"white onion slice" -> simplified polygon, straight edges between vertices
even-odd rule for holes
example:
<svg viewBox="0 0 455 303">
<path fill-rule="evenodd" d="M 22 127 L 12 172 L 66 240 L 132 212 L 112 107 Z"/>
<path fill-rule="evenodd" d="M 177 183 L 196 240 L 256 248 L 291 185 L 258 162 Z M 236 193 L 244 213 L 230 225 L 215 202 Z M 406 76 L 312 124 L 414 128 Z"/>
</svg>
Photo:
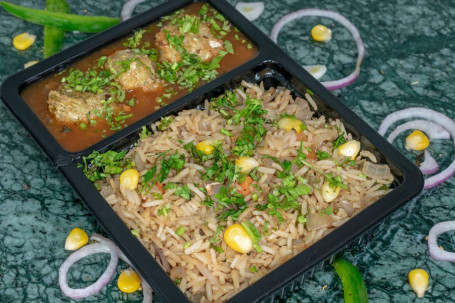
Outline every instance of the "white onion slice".
<svg viewBox="0 0 455 303">
<path fill-rule="evenodd" d="M 389 142 L 393 142 L 399 134 L 407 130 L 413 129 L 417 129 L 423 131 L 428 135 L 430 140 L 437 139 L 450 139 L 450 133 L 443 127 L 431 121 L 419 119 L 420 120 L 415 120 L 409 121 L 400 125 L 393 130 L 389 135 L 387 139 Z"/>
<path fill-rule="evenodd" d="M 71 254 L 63 263 L 59 269 L 59 284 L 62 291 L 67 297 L 74 299 L 79 299 L 88 297 L 97 293 L 105 286 L 107 285 L 115 273 L 118 262 L 118 256 L 116 247 L 106 243 L 95 243 L 83 247 Z M 72 265 L 83 258 L 96 253 L 110 253 L 110 261 L 105 271 L 97 281 L 88 287 L 80 289 L 76 289 L 70 288 L 67 282 L 67 274 Z"/>
<path fill-rule="evenodd" d="M 129 0 L 123 4 L 121 11 L 121 20 L 124 21 L 131 18 L 133 12 L 136 6 L 141 3 L 145 1 L 146 0 Z"/>
<path fill-rule="evenodd" d="M 384 119 L 379 128 L 378 131 L 382 136 L 387 132 L 388 128 L 396 122 L 403 119 L 412 118 L 422 118 L 427 119 L 445 128 L 450 134 L 455 145 L 455 122 L 451 119 L 445 115 L 439 112 L 430 109 L 418 107 L 413 107 L 401 110 L 400 110 L 390 114 Z M 424 189 L 428 189 L 436 186 L 444 182 L 448 179 L 455 174 L 455 159 L 447 168 L 438 174 L 437 174 L 425 179 Z"/>
<path fill-rule="evenodd" d="M 236 9 L 250 21 L 253 21 L 257 19 L 262 13 L 264 9 L 264 3 L 262 2 L 249 2 L 247 3 L 243 2 L 239 2 L 235 7 Z"/>
<path fill-rule="evenodd" d="M 431 229 L 429 233 L 428 242 L 429 252 L 431 257 L 436 260 L 444 261 L 448 261 L 455 262 L 455 253 L 446 251 L 440 248 L 437 243 L 437 239 L 440 234 L 450 231 L 455 230 L 455 221 L 445 221 L 435 224 Z"/>
<path fill-rule="evenodd" d="M 435 159 L 434 159 L 428 151 L 429 150 L 425 149 L 424 154 L 424 160 L 419 167 L 423 174 L 427 175 L 432 174 L 438 171 L 439 170 L 439 166 Z"/>
<path fill-rule="evenodd" d="M 91 239 L 98 242 L 108 244 L 106 243 L 110 243 L 115 246 L 116 250 L 117 250 L 118 256 L 121 259 L 130 266 L 135 269 L 138 274 L 140 278 L 143 292 L 143 303 L 152 303 L 153 299 L 153 291 L 151 287 L 139 273 L 123 252 L 109 239 L 102 236 L 98 234 L 92 234 Z"/>
<path fill-rule="evenodd" d="M 327 69 L 328 68 L 324 65 L 306 65 L 302 67 L 309 72 L 314 78 L 318 80 L 326 73 Z"/>
<path fill-rule="evenodd" d="M 360 71 L 360 67 L 365 54 L 365 48 L 358 29 L 346 18 L 337 12 L 319 9 L 301 9 L 284 16 L 275 24 L 271 32 L 270 37 L 276 44 L 277 42 L 278 35 L 283 26 L 292 21 L 299 18 L 309 16 L 314 16 L 328 18 L 332 19 L 338 22 L 348 29 L 356 43 L 358 55 L 355 70 L 350 74 L 348 76 L 338 80 L 321 82 L 328 90 L 335 90 L 350 85 L 358 78 Z"/>
</svg>

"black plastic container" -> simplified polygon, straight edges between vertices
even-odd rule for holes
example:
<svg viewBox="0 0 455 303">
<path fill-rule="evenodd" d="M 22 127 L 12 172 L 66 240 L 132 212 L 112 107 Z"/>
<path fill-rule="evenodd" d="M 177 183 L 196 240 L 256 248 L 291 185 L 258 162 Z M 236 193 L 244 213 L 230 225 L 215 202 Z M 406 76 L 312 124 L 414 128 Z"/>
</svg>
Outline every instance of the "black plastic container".
<svg viewBox="0 0 455 303">
<path fill-rule="evenodd" d="M 160 297 L 166 302 L 189 302 L 168 275 L 135 237 L 77 166 L 83 156 L 88 156 L 93 150 L 129 149 L 136 140 L 141 127 L 152 123 L 161 117 L 176 113 L 185 108 L 193 108 L 204 103 L 205 99 L 222 94 L 225 89 L 233 88 L 243 80 L 250 82 L 264 82 L 265 87 L 276 86 L 286 86 L 297 96 L 301 96 L 309 89 L 314 93 L 313 97 L 318 106 L 318 114 L 341 119 L 349 131 L 362 142 L 362 146 L 378 155 L 382 163 L 387 163 L 391 168 L 395 178 L 393 190 L 323 238 L 296 256 L 230 299 L 229 302 L 270 302 L 303 281 L 306 274 L 313 271 L 315 266 L 324 262 L 369 231 L 396 209 L 418 194 L 423 189 L 423 179 L 421 171 L 373 129 L 364 122 L 287 55 L 265 35 L 226 2 L 219 0 L 207 1 L 224 15 L 258 47 L 259 53 L 255 58 L 142 119 L 113 135 L 80 152 L 68 152 L 61 147 L 20 96 L 22 89 L 50 74 L 61 69 L 98 48 L 129 34 L 135 29 L 143 26 L 192 2 L 188 0 L 172 0 L 114 27 L 6 79 L 1 88 L 1 97 L 11 111 L 30 133 L 51 160 L 60 170 L 115 243 L 120 247 Z"/>
</svg>

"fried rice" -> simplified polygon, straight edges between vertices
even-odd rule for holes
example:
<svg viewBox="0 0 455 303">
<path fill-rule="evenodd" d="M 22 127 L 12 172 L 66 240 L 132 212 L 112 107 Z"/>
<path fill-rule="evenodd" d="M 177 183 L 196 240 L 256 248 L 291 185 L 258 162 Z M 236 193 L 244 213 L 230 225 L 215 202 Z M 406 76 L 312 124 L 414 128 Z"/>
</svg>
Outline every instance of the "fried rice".
<svg viewBox="0 0 455 303">
<path fill-rule="evenodd" d="M 184 166 L 179 170 L 171 169 L 163 181 L 152 185 L 141 182 L 135 191 L 120 186 L 119 175 L 111 176 L 99 182 L 100 192 L 113 209 L 163 267 L 189 299 L 195 302 L 223 302 L 320 239 L 389 191 L 393 178 L 387 165 L 377 163 L 376 155 L 364 149 L 352 160 L 342 156 L 334 145 L 334 141 L 342 135 L 346 141 L 354 139 L 339 119 L 330 119 L 317 113 L 317 106 L 309 93 L 304 98 L 294 97 L 290 90 L 280 87 L 265 89 L 262 83 L 258 85 L 242 82 L 242 86 L 230 92 L 238 102 L 228 113 L 221 111 L 212 100 L 206 100 L 204 109 L 183 110 L 165 125 L 162 120 L 151 125 L 152 132 L 139 140 L 125 157 L 134 163 L 142 178 L 155 166 L 157 171 L 161 171 L 160 160 L 173 153 L 184 155 Z M 262 137 L 256 139 L 251 157 L 259 164 L 251 171 L 253 181 L 243 199 L 245 203 L 243 209 L 234 204 L 226 206 L 217 199 L 220 186 L 228 187 L 227 197 L 242 191 L 241 182 L 245 176 L 234 171 L 237 175 L 221 183 L 207 177 L 207 171 L 214 163 L 214 159 L 200 160 L 185 146 L 206 140 L 217 143 L 230 162 L 239 157 L 233 154 L 236 142 L 242 135 L 243 123 L 233 123 L 232 115 L 245 109 L 246 100 L 260 100 L 260 104 L 265 111 L 262 117 L 265 130 Z M 224 230 L 234 222 L 251 222 L 261 234 L 259 244 L 262 252 L 254 250 L 246 254 L 235 252 L 222 238 Z M 296 201 L 291 207 L 279 208 L 287 196 L 279 191 L 285 181 L 282 176 L 286 168 L 297 183 L 310 189 L 308 194 L 298 194 Z M 333 201 L 326 203 L 321 189 L 328 176 L 338 177 L 345 186 Z M 276 122 L 284 117 L 292 117 L 306 124 L 306 129 L 298 133 L 294 130 L 279 129 Z M 185 184 L 191 193 L 186 197 L 176 194 L 177 189 Z M 269 208 L 271 196 L 275 195 L 279 203 L 276 209 Z M 225 211 L 237 211 L 236 215 L 219 217 Z M 316 152 L 328 154 L 329 158 L 323 159 L 317 156 Z M 307 165 L 299 165 L 298 157 L 304 158 Z M 292 164 L 287 169 L 284 162 Z M 177 188 L 166 185 L 177 184 Z"/>
</svg>

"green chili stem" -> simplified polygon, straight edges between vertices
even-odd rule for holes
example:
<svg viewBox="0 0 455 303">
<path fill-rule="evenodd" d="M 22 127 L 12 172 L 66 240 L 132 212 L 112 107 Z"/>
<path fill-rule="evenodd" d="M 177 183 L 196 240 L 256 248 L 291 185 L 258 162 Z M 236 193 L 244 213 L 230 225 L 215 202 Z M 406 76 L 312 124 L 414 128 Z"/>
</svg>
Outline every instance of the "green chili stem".
<svg viewBox="0 0 455 303">
<path fill-rule="evenodd" d="M 94 33 L 99 32 L 119 23 L 121 19 L 102 16 L 85 16 L 48 11 L 29 8 L 9 3 L 9 2 L 2 1 L 0 4 L 6 11 L 15 16 L 30 22 L 42 25 L 54 27 L 69 31 L 77 31 L 89 33 Z"/>
</svg>

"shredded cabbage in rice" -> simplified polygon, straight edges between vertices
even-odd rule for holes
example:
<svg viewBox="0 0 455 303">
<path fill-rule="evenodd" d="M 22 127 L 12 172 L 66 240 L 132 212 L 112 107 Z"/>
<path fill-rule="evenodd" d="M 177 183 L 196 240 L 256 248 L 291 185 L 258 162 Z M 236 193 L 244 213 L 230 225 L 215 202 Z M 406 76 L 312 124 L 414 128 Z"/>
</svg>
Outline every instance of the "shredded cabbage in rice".
<svg viewBox="0 0 455 303">
<path fill-rule="evenodd" d="M 362 172 L 364 167 L 377 162 L 371 152 L 362 152 L 353 160 L 340 155 L 333 143 L 341 136 L 346 140 L 353 139 L 339 120 L 328 119 L 312 111 L 317 106 L 313 99 L 294 98 L 291 92 L 283 87 L 264 89 L 263 85 L 243 83 L 240 87 L 208 102 L 205 110 L 194 109 L 182 111 L 172 119 L 163 120 L 152 125 L 153 133 L 142 137 L 135 147 L 124 157 L 134 162 L 142 177 L 135 192 L 121 188 L 118 173 L 98 182 L 100 192 L 131 230 L 139 230 L 139 239 L 159 262 L 163 255 L 169 265 L 168 273 L 190 300 L 201 302 L 223 302 L 316 241 L 388 192 L 393 177 L 387 168 L 378 180 Z M 229 247 L 222 238 L 224 230 L 237 221 L 252 223 L 260 234 L 259 242 L 260 250 L 253 250 L 247 254 L 240 254 Z M 245 176 L 234 163 L 241 156 L 253 157 L 259 165 L 247 173 L 252 182 L 245 190 L 246 196 L 239 193 Z M 341 189 L 337 197 L 329 203 L 325 202 L 321 188 L 328 179 Z M 288 130 L 277 128 L 277 121 L 286 117 L 302 122 L 304 126 Z M 210 140 L 214 146 L 212 153 L 200 153 L 195 146 L 205 140 Z M 169 159 L 173 154 L 176 160 L 185 160 L 180 169 L 174 169 Z M 162 172 L 163 181 L 156 178 Z M 155 171 L 154 179 L 149 176 Z"/>
</svg>

